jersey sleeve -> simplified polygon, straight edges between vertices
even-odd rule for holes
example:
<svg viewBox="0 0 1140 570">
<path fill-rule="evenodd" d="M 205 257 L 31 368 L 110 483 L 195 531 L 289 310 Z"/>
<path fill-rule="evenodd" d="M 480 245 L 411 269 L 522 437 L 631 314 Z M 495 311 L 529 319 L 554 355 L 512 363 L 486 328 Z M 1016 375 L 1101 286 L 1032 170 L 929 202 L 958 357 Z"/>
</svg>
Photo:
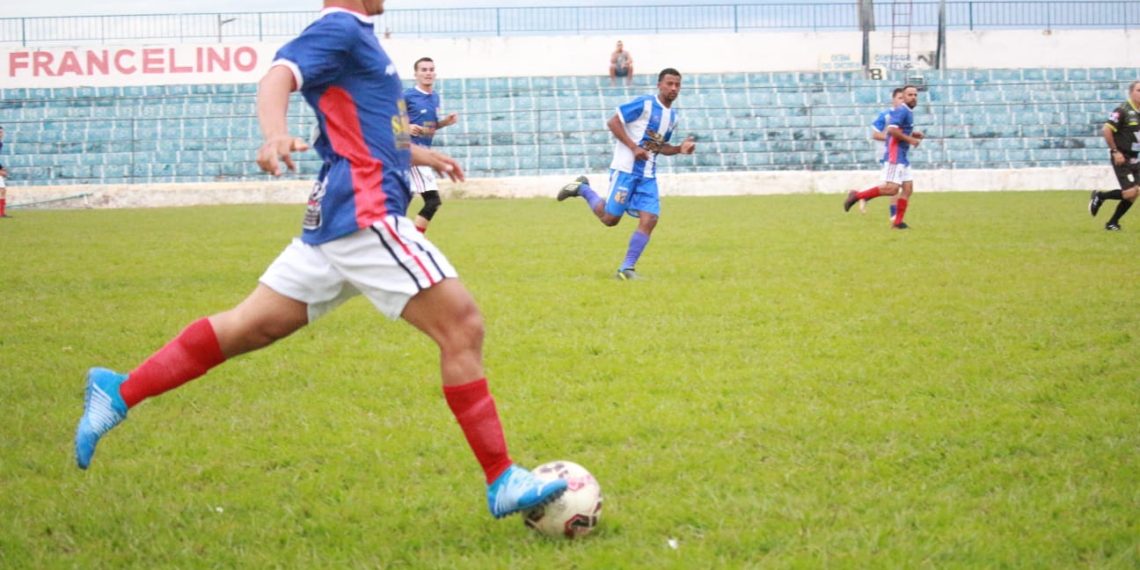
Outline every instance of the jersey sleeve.
<svg viewBox="0 0 1140 570">
<path fill-rule="evenodd" d="M 1118 132 L 1122 124 L 1125 113 L 1123 106 L 1121 106 L 1113 110 L 1106 121 L 1105 126 L 1107 126 L 1114 132 Z"/>
<path fill-rule="evenodd" d="M 629 123 L 638 119 L 645 111 L 645 97 L 639 97 L 618 107 L 616 115 L 620 116 L 623 123 Z"/>
<path fill-rule="evenodd" d="M 328 84 L 338 76 L 344 65 L 344 57 L 351 52 L 351 43 L 356 37 L 355 31 L 347 27 L 344 19 L 326 16 L 315 22 L 307 28 L 296 38 L 279 49 L 272 65 L 284 65 L 292 70 L 299 90 L 304 86 L 312 88 Z"/>
<path fill-rule="evenodd" d="M 885 130 L 886 126 L 887 117 L 889 113 L 888 111 L 883 111 L 878 114 L 872 123 L 870 123 L 870 127 L 876 132 L 882 132 Z"/>
<path fill-rule="evenodd" d="M 885 128 L 888 128 L 892 126 L 901 128 L 905 126 L 905 122 L 906 112 L 910 110 L 906 107 L 901 105 L 900 106 L 892 110 L 887 116 L 885 120 Z"/>
</svg>

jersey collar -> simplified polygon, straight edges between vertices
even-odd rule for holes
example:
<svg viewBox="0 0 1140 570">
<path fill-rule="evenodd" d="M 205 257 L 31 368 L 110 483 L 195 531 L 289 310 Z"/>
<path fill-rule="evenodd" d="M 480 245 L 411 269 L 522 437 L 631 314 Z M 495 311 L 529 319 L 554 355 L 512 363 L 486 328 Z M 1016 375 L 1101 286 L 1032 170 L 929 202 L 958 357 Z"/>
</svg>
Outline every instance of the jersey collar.
<svg viewBox="0 0 1140 570">
<path fill-rule="evenodd" d="M 337 7 L 329 7 L 321 10 L 319 14 L 321 18 L 330 13 L 342 12 L 350 14 L 363 23 L 370 25 L 374 23 L 373 17 L 369 16 L 343 8 Z"/>
</svg>

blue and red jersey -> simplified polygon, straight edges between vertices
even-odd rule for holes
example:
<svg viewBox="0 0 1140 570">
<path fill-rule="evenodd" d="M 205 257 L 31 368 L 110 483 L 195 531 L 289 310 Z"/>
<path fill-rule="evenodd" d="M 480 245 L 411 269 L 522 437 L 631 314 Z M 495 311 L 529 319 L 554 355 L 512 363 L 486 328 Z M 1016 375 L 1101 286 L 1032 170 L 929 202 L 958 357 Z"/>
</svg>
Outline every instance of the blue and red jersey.
<svg viewBox="0 0 1140 570">
<path fill-rule="evenodd" d="M 315 246 L 355 232 L 389 215 L 404 215 L 410 198 L 407 171 L 410 167 L 410 140 L 406 107 L 402 94 L 402 85 L 395 66 L 379 44 L 371 17 L 338 8 L 328 8 L 297 37 L 279 49 L 272 65 L 285 65 L 293 72 L 299 91 L 317 115 L 319 134 L 313 148 L 325 160 L 303 224 L 302 241 Z"/>
<path fill-rule="evenodd" d="M 899 105 L 887 115 L 887 137 L 884 154 L 882 161 L 893 164 L 909 165 L 908 154 L 910 144 L 890 135 L 889 131 L 892 126 L 900 129 L 903 134 L 911 135 L 913 131 L 913 114 L 911 108 L 906 105 Z"/>
<path fill-rule="evenodd" d="M 410 123 L 436 130 L 439 120 L 439 110 L 441 106 L 441 96 L 436 92 L 427 93 L 416 87 L 411 87 L 404 91 L 404 98 L 406 102 L 408 115 Z M 415 144 L 430 148 L 432 144 L 433 135 L 413 136 L 411 140 Z"/>
</svg>

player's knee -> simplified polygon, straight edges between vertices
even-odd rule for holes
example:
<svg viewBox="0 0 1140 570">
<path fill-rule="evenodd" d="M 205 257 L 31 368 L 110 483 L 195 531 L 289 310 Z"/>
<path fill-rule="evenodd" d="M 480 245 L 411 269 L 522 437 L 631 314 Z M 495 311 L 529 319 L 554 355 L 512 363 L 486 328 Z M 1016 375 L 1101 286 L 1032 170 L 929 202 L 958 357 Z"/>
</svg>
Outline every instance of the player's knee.
<svg viewBox="0 0 1140 570">
<path fill-rule="evenodd" d="M 441 206 L 442 202 L 438 191 L 427 191 L 422 194 L 424 205 L 418 215 L 428 220 L 431 220 Z"/>
</svg>

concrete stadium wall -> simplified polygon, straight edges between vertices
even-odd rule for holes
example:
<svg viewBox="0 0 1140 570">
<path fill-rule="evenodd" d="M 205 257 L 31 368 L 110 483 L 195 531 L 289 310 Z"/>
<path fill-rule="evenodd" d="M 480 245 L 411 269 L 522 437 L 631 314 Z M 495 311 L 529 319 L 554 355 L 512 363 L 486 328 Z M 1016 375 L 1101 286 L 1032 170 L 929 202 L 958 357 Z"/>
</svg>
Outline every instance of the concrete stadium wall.
<svg viewBox="0 0 1140 570">
<path fill-rule="evenodd" d="M 49 207 L 54 209 L 170 207 L 200 205 L 273 203 L 278 204 L 304 204 L 313 184 L 310 180 L 267 180 L 262 182 L 182 184 L 89 185 L 67 186 L 15 187 L 8 190 L 8 202 L 13 207 Z M 797 194 L 842 194 L 854 186 L 867 187 L 879 179 L 878 173 L 869 171 L 773 172 L 708 173 L 663 175 L 660 180 L 662 196 L 709 196 Z M 1006 170 L 915 170 L 916 192 L 941 191 L 983 191 L 1087 190 L 1115 188 L 1117 183 L 1108 165 L 1101 167 L 1042 168 Z M 523 177 L 471 179 L 463 183 L 440 183 L 445 199 L 466 198 L 552 198 L 558 189 L 570 179 L 566 176 Z M 605 172 L 587 173 L 592 180 L 606 180 Z"/>
</svg>

